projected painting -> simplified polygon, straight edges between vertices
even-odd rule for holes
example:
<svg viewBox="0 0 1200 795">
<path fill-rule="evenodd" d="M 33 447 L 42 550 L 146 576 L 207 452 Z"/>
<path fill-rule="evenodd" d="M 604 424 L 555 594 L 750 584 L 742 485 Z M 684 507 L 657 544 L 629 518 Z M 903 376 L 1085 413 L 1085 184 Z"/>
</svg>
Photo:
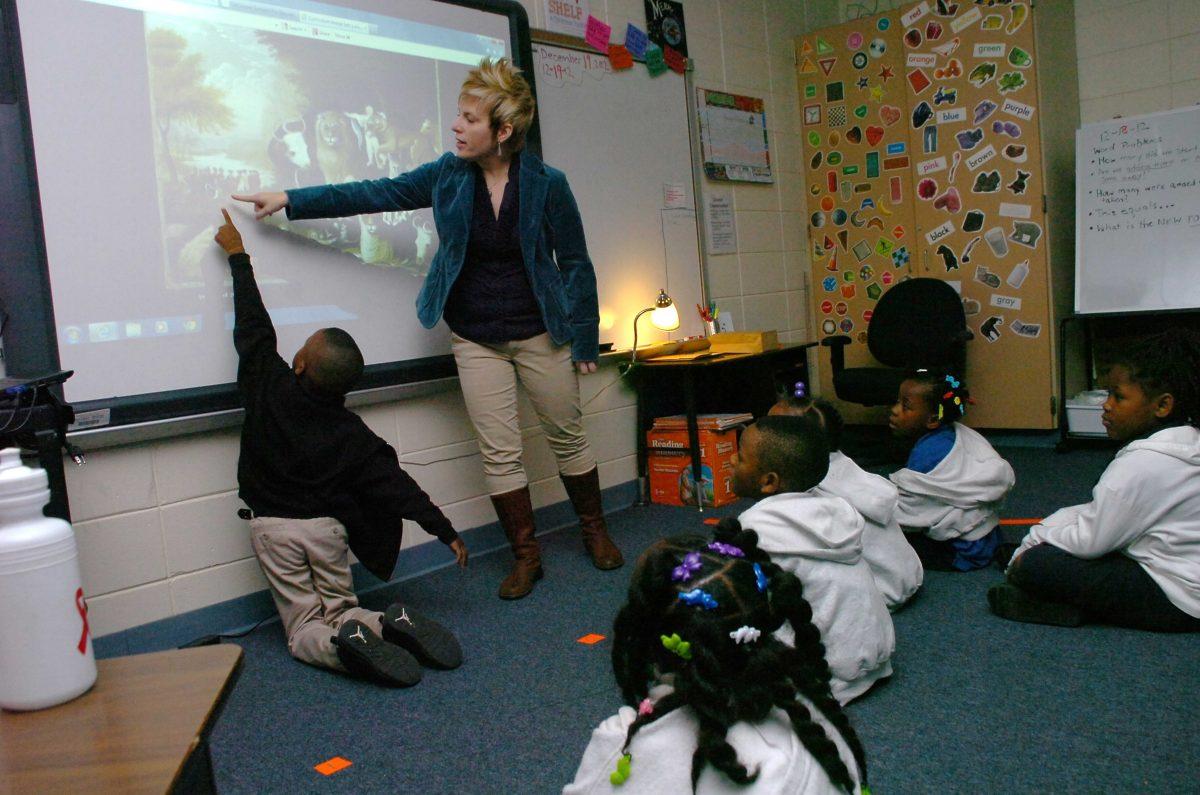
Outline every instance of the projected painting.
<svg viewBox="0 0 1200 795">
<path fill-rule="evenodd" d="M 437 62 L 426 59 L 245 28 L 148 14 L 145 19 L 145 37 L 155 143 L 155 166 L 166 254 L 166 286 L 177 288 L 203 287 L 202 259 L 211 246 L 212 206 L 233 194 L 396 176 L 441 155 L 444 129 L 455 110 L 439 108 Z M 436 248 L 432 216 L 428 209 L 290 224 L 281 212 L 269 221 L 320 244 L 346 252 L 371 265 L 425 275 Z"/>
</svg>

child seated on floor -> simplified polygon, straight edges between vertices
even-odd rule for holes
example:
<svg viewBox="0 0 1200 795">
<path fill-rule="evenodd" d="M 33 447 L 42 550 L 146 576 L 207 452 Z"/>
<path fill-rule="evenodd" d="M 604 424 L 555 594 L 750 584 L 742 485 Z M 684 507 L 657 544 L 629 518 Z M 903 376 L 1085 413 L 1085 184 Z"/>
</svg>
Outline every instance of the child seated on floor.
<svg viewBox="0 0 1200 795">
<path fill-rule="evenodd" d="M 842 497 L 863 517 L 865 524 L 862 538 L 863 556 L 870 568 L 878 588 L 889 610 L 895 611 L 905 604 L 921 586 L 923 579 L 923 568 L 915 551 L 907 541 L 895 517 L 898 494 L 897 487 L 886 478 L 865 471 L 839 449 L 844 422 L 836 407 L 824 399 L 806 397 L 803 383 L 798 383 L 794 394 L 780 400 L 769 410 L 769 415 L 813 416 L 818 420 L 827 440 L 829 452 L 829 472 L 812 493 L 822 496 Z"/>
<path fill-rule="evenodd" d="M 395 450 L 345 406 L 345 395 L 363 373 L 363 358 L 351 335 L 340 329 L 321 329 L 310 336 L 289 366 L 277 352 L 277 340 L 240 235 L 224 209 L 224 222 L 214 238 L 229 256 L 235 316 L 233 340 L 239 358 L 237 381 L 245 410 L 238 466 L 239 495 L 249 508 L 252 547 L 268 583 L 293 656 L 312 665 L 338 670 L 391 686 L 410 686 L 421 680 L 421 664 L 446 669 L 460 666 L 463 653 L 451 632 L 398 601 L 382 613 L 358 607 L 347 554 L 351 549 L 367 569 L 385 581 L 391 577 L 400 547 L 403 519 L 414 521 L 451 548 L 459 566 L 467 566 L 467 548 L 443 513 L 400 467 Z"/>
<path fill-rule="evenodd" d="M 563 788 L 564 795 L 619 792 L 625 795 L 671 793 L 854 793 L 865 792 L 866 770 L 862 745 L 829 688 L 829 672 L 819 631 L 813 624 L 804 586 L 757 547 L 754 532 L 736 532 L 736 522 L 725 520 L 713 538 L 681 535 L 656 542 L 641 556 L 632 576 L 627 602 L 618 613 L 613 630 L 613 669 L 626 705 L 596 728 L 572 783 Z M 794 630 L 795 645 L 782 644 L 773 633 L 786 624 Z"/>
<path fill-rule="evenodd" d="M 758 501 L 738 517 L 742 527 L 757 532 L 760 546 L 779 565 L 800 578 L 813 612 L 813 622 L 821 632 L 832 674 L 831 691 L 842 705 L 865 693 L 877 681 L 890 676 L 895 639 L 891 617 L 863 553 L 864 518 L 843 498 L 816 492 L 829 467 L 828 444 L 815 417 L 767 416 L 748 427 L 742 435 L 734 461 L 733 488 L 738 496 Z M 781 640 L 790 644 L 792 631 L 786 626 L 780 630 Z"/>
<path fill-rule="evenodd" d="M 1109 437 L 1126 443 L 1100 477 L 1089 503 L 1063 508 L 1033 526 L 1014 554 L 1007 571 L 1007 582 L 989 589 L 988 602 L 994 614 L 1013 620 L 1075 627 L 1089 621 L 1164 632 L 1200 631 L 1200 429 L 1200 333 L 1183 329 L 1150 337 L 1118 357 L 1108 372 L 1109 395 L 1103 406 L 1103 421 Z"/>
<path fill-rule="evenodd" d="M 1013 470 L 982 435 L 960 422 L 969 401 L 969 393 L 958 377 L 923 370 L 915 372 L 901 383 L 896 404 L 892 407 L 888 424 L 894 436 L 913 444 L 906 466 L 889 476 L 899 490 L 896 518 L 926 569 L 946 571 L 970 571 L 991 564 L 1002 539 L 998 524 L 1001 503 L 1016 482 Z"/>
</svg>

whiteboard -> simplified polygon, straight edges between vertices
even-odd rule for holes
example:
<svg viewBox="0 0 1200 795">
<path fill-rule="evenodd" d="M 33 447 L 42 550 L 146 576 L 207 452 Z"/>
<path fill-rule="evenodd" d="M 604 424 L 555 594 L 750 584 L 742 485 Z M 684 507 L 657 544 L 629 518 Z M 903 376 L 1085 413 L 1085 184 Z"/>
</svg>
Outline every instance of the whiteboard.
<svg viewBox="0 0 1200 795">
<path fill-rule="evenodd" d="M 639 324 L 638 343 L 704 333 L 694 305 L 704 300 L 697 227 L 688 114 L 688 90 L 684 78 L 671 72 L 652 79 L 641 62 L 628 70 L 614 72 L 607 57 L 561 46 L 534 43 L 533 56 L 544 161 L 565 172 L 580 209 L 589 253 L 596 270 L 601 320 L 600 340 L 621 349 L 633 344 L 633 318 L 639 310 L 652 306 L 659 289 L 666 289 L 679 308 L 680 329 L 669 336 L 653 328 L 647 315 Z"/>
<path fill-rule="evenodd" d="M 1200 309 L 1200 106 L 1169 111 L 1085 125 L 1076 134 L 1076 229 L 1077 233 L 1075 307 L 1077 313 L 1100 313 Z"/>
</svg>

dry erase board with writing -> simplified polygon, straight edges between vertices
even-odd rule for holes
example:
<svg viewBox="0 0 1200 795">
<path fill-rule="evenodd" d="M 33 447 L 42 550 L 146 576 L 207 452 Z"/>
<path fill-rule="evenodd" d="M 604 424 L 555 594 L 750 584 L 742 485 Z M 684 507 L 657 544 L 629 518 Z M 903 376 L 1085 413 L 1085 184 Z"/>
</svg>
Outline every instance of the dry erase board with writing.
<svg viewBox="0 0 1200 795">
<path fill-rule="evenodd" d="M 634 315 L 652 304 L 659 289 L 666 289 L 678 305 L 681 327 L 672 337 L 700 334 L 703 328 L 693 305 L 703 300 L 692 174 L 692 158 L 687 107 L 688 93 L 683 77 L 671 72 L 652 79 L 641 62 L 626 71 L 613 71 L 607 57 L 567 47 L 534 42 L 533 55 L 544 160 L 565 172 L 579 206 L 589 251 L 596 270 L 601 319 L 600 339 L 622 348 L 632 344 Z M 639 327 L 638 343 L 663 338 L 646 317 Z"/>
<path fill-rule="evenodd" d="M 1077 134 L 1077 229 L 1075 307 L 1078 313 L 1101 313 L 1200 309 L 1200 107 L 1194 107 L 1085 125 Z"/>
</svg>

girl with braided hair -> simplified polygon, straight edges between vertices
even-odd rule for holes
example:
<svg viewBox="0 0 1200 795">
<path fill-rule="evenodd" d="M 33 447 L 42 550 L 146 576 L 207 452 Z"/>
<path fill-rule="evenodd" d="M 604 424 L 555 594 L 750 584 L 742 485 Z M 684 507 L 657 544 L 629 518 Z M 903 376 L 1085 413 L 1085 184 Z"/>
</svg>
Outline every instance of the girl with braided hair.
<svg viewBox="0 0 1200 795">
<path fill-rule="evenodd" d="M 1100 477 L 1090 503 L 1062 508 L 1032 527 L 1009 563 L 1006 582 L 989 589 L 988 600 L 993 613 L 1010 620 L 1070 626 L 1096 622 L 1164 632 L 1200 632 L 1200 428 L 1200 334 L 1184 329 L 1144 339 L 1119 356 L 1108 371 L 1109 395 L 1103 407 L 1103 421 L 1109 437 L 1126 443 Z"/>
<path fill-rule="evenodd" d="M 735 519 L 724 519 L 713 538 L 696 535 L 671 537 L 652 545 L 637 562 L 626 603 L 616 617 L 613 634 L 613 670 L 627 706 L 595 729 L 574 781 L 563 789 L 564 795 L 587 793 L 784 793 L 867 793 L 864 754 L 858 738 L 831 692 L 823 646 L 801 583 L 758 548 L 756 533 L 742 530 Z M 789 623 L 797 635 L 794 647 L 780 642 L 772 633 Z"/>
<path fill-rule="evenodd" d="M 898 610 L 917 592 L 923 581 L 923 569 L 920 559 L 905 537 L 896 518 L 898 488 L 886 478 L 866 471 L 840 450 L 841 431 L 844 425 L 841 415 L 831 403 L 821 398 L 807 397 L 803 383 L 797 383 L 796 392 L 777 402 L 769 411 L 769 415 L 811 416 L 817 419 L 828 443 L 829 457 L 829 472 L 813 491 L 815 495 L 841 497 L 864 518 L 862 538 L 863 556 L 869 566 L 877 587 L 890 612 Z"/>
<path fill-rule="evenodd" d="M 901 385 L 896 404 L 892 407 L 888 423 L 894 436 L 913 444 L 905 467 L 889 476 L 900 492 L 896 517 L 926 570 L 967 571 L 984 567 L 992 562 L 1002 540 L 998 525 L 1001 503 L 1016 482 L 1013 470 L 982 435 L 960 422 L 970 401 L 968 390 L 957 376 L 923 370 L 912 373 Z"/>
</svg>

